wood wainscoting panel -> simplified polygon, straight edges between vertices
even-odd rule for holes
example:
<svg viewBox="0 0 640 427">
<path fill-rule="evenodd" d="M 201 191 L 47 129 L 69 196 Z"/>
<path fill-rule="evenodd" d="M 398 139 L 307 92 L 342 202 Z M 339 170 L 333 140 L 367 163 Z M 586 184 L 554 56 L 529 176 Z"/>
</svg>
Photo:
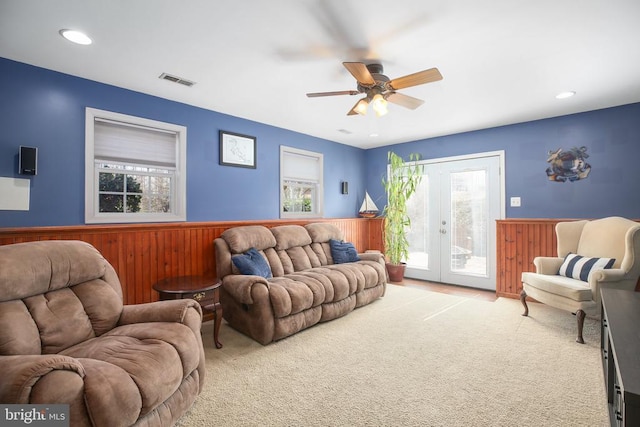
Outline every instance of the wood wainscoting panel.
<svg viewBox="0 0 640 427">
<path fill-rule="evenodd" d="M 563 219 L 506 219 L 497 221 L 497 275 L 496 294 L 503 297 L 518 298 L 522 289 L 521 276 L 522 272 L 535 271 L 533 261 L 536 256 L 557 256 L 557 241 L 555 231 L 555 225 L 559 222 L 569 220 Z"/>
<path fill-rule="evenodd" d="M 207 275 L 214 276 L 216 271 L 213 241 L 229 228 L 246 225 L 263 225 L 267 227 L 292 224 L 302 225 L 313 222 L 325 222 L 334 224 L 343 232 L 346 240 L 354 243 L 357 249 L 363 252 L 368 249 L 382 250 L 381 219 L 347 218 L 337 219 L 245 221 L 151 224 L 98 225 L 48 227 L 0 228 L 0 245 L 42 240 L 80 240 L 92 244 L 114 266 L 122 285 L 124 304 L 135 304 L 158 301 L 158 294 L 151 288 L 154 283 L 165 278 L 187 275 Z"/>
</svg>

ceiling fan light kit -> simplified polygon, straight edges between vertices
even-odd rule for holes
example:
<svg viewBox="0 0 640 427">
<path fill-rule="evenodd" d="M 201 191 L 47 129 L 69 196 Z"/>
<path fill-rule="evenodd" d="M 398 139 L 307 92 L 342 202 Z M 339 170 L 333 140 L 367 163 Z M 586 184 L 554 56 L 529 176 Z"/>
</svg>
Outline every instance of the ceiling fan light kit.
<svg viewBox="0 0 640 427">
<path fill-rule="evenodd" d="M 311 93 L 307 93 L 307 97 L 315 97 L 366 94 L 365 98 L 360 99 L 346 115 L 366 115 L 368 105 L 371 104 L 378 117 L 385 115 L 388 111 L 388 101 L 409 109 L 416 109 L 425 101 L 396 92 L 397 90 L 441 80 L 442 76 L 437 68 L 433 68 L 415 73 L 391 80 L 384 74 L 382 65 L 378 63 L 365 64 L 361 62 L 342 62 L 345 67 L 357 81 L 357 90 Z"/>
<path fill-rule="evenodd" d="M 366 98 L 362 98 L 364 99 L 359 100 L 353 109 L 354 112 L 361 115 L 366 115 L 369 102 Z"/>
<path fill-rule="evenodd" d="M 387 114 L 388 110 L 387 106 L 387 102 L 381 94 L 376 94 L 373 98 L 372 102 L 373 108 L 376 113 L 377 116 L 379 117 L 384 115 Z"/>
</svg>

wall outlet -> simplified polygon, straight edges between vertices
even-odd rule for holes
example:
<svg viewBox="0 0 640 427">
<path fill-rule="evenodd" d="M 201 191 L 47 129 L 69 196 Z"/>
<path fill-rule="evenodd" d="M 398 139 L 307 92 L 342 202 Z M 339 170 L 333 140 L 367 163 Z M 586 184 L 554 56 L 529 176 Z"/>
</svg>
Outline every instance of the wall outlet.
<svg viewBox="0 0 640 427">
<path fill-rule="evenodd" d="M 521 198 L 519 197 L 511 197 L 510 200 L 510 206 L 513 207 L 521 207 Z"/>
</svg>

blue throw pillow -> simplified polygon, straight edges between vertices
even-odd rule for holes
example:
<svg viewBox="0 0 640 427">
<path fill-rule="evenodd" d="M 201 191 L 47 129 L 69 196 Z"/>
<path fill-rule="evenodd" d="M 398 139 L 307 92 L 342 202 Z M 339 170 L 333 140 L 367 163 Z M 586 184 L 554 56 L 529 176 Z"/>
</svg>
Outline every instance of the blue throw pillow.
<svg viewBox="0 0 640 427">
<path fill-rule="evenodd" d="M 569 253 L 566 257 L 557 274 L 587 282 L 590 273 L 595 270 L 609 269 L 613 267 L 616 259 L 610 258 L 591 258 Z"/>
<path fill-rule="evenodd" d="M 355 248 L 353 244 L 348 242 L 343 242 L 332 239 L 329 241 L 332 258 L 335 264 L 359 261 L 360 259 Z"/>
<path fill-rule="evenodd" d="M 248 249 L 248 251 L 241 255 L 232 256 L 232 260 L 234 264 L 243 275 L 254 275 L 261 276 L 265 278 L 272 278 L 272 273 L 269 265 L 265 259 L 255 248 Z"/>
</svg>

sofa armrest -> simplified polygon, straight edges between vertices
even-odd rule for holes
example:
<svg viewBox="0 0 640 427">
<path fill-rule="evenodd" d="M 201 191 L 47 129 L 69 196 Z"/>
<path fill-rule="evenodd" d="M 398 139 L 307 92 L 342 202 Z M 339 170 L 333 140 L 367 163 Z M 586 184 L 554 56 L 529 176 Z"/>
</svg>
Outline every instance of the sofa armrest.
<svg viewBox="0 0 640 427">
<path fill-rule="evenodd" d="M 620 269 L 603 269 L 601 270 L 596 270 L 592 272 L 590 278 L 589 276 L 590 282 L 596 282 L 600 283 L 611 282 L 616 282 L 628 279 L 624 270 Z"/>
<path fill-rule="evenodd" d="M 118 325 L 155 322 L 166 322 L 179 323 L 184 325 L 191 329 L 197 341 L 200 355 L 200 359 L 198 368 L 199 374 L 199 390 L 201 390 L 204 384 L 205 374 L 205 357 L 201 334 L 202 318 L 202 309 L 199 303 L 192 299 L 180 299 L 178 300 L 168 300 L 149 303 L 129 305 L 125 305 L 119 320 Z"/>
<path fill-rule="evenodd" d="M 633 277 L 629 277 L 628 272 L 622 269 L 604 269 L 602 270 L 596 270 L 591 273 L 589 277 L 589 285 L 592 291 L 593 298 L 598 304 L 600 301 L 600 287 L 603 285 L 614 288 L 633 291 L 636 287 L 637 279 Z"/>
<path fill-rule="evenodd" d="M 376 252 L 369 252 L 365 253 L 358 253 L 358 257 L 362 260 L 367 261 L 381 262 L 384 263 L 384 257 L 382 253 Z"/>
<path fill-rule="evenodd" d="M 14 404 L 26 404 L 31 402 L 30 395 L 32 389 L 38 381 L 53 371 L 63 371 L 69 375 L 68 381 L 61 382 L 59 387 L 68 387 L 78 382 L 72 381 L 72 377 L 84 378 L 85 371 L 82 365 L 77 359 L 62 355 L 53 354 L 49 355 L 24 355 L 0 356 L 0 370 L 2 377 L 0 384 L 0 402 Z M 77 387 L 82 388 L 82 380 Z"/>
<path fill-rule="evenodd" d="M 201 321 L 202 317 L 202 312 L 200 304 L 196 301 L 192 299 L 178 299 L 131 305 L 125 305 L 119 320 L 118 325 L 154 322 L 169 322 L 184 323 L 194 309 Z M 198 332 L 201 325 L 197 325 Z"/>
<path fill-rule="evenodd" d="M 252 275 L 227 275 L 222 280 L 222 286 L 226 292 L 232 296 L 236 301 L 242 304 L 253 304 L 252 293 L 252 289 L 254 285 L 263 285 L 269 288 L 269 282 L 264 277 Z"/>
<path fill-rule="evenodd" d="M 551 275 L 556 275 L 558 272 L 564 260 L 563 258 L 551 257 L 536 257 L 533 262 L 536 268 L 536 273 L 540 274 Z"/>
</svg>

